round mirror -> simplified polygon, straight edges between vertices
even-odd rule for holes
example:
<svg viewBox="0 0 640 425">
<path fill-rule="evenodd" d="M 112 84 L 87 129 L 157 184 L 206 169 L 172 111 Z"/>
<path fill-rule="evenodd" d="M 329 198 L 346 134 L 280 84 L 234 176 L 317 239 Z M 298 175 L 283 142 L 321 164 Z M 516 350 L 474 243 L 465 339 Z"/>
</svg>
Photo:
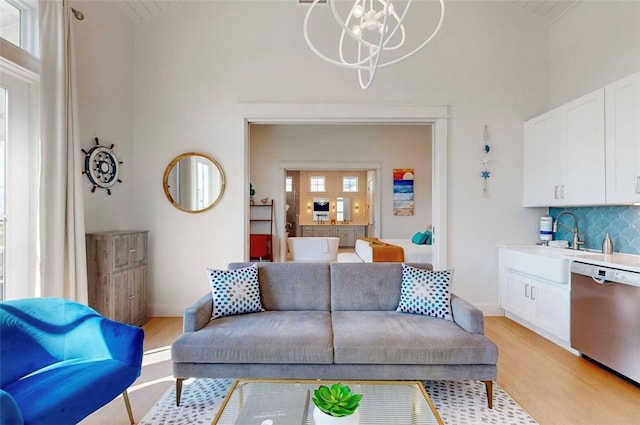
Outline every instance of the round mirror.
<svg viewBox="0 0 640 425">
<path fill-rule="evenodd" d="M 166 196 L 172 205 L 183 211 L 191 213 L 199 213 L 209 210 L 217 204 L 223 195 L 225 187 L 225 180 L 223 171 L 217 161 L 205 154 L 193 152 L 188 152 L 178 156 L 171 161 L 165 170 L 163 178 L 163 188 Z"/>
</svg>

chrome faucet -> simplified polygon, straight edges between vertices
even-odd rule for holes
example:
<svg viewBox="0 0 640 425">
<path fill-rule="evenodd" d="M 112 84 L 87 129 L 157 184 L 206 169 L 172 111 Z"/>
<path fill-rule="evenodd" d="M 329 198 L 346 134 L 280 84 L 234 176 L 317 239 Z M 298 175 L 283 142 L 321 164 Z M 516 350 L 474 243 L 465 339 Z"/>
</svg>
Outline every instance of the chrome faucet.
<svg viewBox="0 0 640 425">
<path fill-rule="evenodd" d="M 578 250 L 580 245 L 584 245 L 584 242 L 579 240 L 578 229 L 578 221 L 577 216 L 573 213 L 569 211 L 562 211 L 558 216 L 554 222 L 552 227 L 553 233 L 557 233 L 558 225 L 562 226 L 564 228 L 568 231 L 573 233 L 572 249 Z M 574 228 L 572 229 L 563 224 L 559 222 L 560 218 L 565 214 L 573 217 L 574 221 Z"/>
</svg>

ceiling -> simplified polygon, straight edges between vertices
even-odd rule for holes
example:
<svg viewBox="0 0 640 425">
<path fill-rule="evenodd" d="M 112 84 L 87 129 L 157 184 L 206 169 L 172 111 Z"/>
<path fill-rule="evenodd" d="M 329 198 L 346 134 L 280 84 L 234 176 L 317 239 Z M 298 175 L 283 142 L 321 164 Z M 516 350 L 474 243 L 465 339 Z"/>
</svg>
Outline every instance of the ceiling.
<svg viewBox="0 0 640 425">
<path fill-rule="evenodd" d="M 550 25 L 552 24 L 573 8 L 580 0 L 502 0 L 506 3 L 530 13 Z M 118 6 L 133 23 L 140 23 L 150 19 L 172 8 L 180 5 L 183 0 L 121 0 L 115 2 Z"/>
<path fill-rule="evenodd" d="M 581 0 L 510 0 L 515 7 L 519 7 L 545 21 L 550 25 L 554 23 L 572 9 Z"/>
<path fill-rule="evenodd" d="M 170 9 L 179 5 L 184 0 L 122 0 L 114 2 L 119 8 L 134 24 L 143 22 Z"/>
</svg>

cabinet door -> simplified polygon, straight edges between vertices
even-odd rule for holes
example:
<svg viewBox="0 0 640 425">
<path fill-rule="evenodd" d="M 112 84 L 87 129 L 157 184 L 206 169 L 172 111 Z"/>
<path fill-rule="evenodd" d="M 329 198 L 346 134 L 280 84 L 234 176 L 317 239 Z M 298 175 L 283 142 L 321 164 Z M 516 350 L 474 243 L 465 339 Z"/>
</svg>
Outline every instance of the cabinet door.
<svg viewBox="0 0 640 425">
<path fill-rule="evenodd" d="M 605 203 L 605 159 L 604 124 L 604 90 L 600 89 L 566 104 L 566 137 L 567 151 L 565 168 L 567 173 L 566 186 L 562 192 L 561 204 L 568 205 L 589 205 Z"/>
<path fill-rule="evenodd" d="M 130 265 L 130 236 L 126 234 L 112 236 L 111 241 L 112 271 L 116 272 L 128 268 Z"/>
<path fill-rule="evenodd" d="M 110 291 L 111 299 L 107 304 L 110 306 L 111 313 L 108 317 L 113 320 L 125 323 L 131 323 L 129 291 L 130 281 L 130 272 L 125 270 L 126 271 L 116 272 L 112 274 Z"/>
<path fill-rule="evenodd" d="M 130 235 L 129 250 L 131 257 L 131 263 L 132 267 L 137 267 L 146 264 L 147 242 L 147 237 L 146 233 L 136 233 Z"/>
<path fill-rule="evenodd" d="M 340 243 L 340 247 L 351 247 L 355 246 L 355 237 L 354 230 L 353 226 L 341 226 L 339 231 Z"/>
<path fill-rule="evenodd" d="M 570 341 L 570 290 L 566 290 L 541 282 L 534 282 L 531 291 L 531 297 L 534 307 L 532 322 L 547 331 L 565 341 Z"/>
<path fill-rule="evenodd" d="M 605 87 L 606 119 L 606 198 L 607 202 L 612 204 L 621 203 L 640 202 L 640 72 Z"/>
<path fill-rule="evenodd" d="M 329 237 L 330 233 L 329 226 L 319 225 L 315 227 L 314 232 L 314 236 L 319 237 Z"/>
<path fill-rule="evenodd" d="M 524 206 L 545 206 L 560 205 L 562 201 L 562 195 L 566 182 L 566 140 L 565 133 L 566 115 L 563 109 L 556 109 L 526 122 L 524 128 Z"/>
<path fill-rule="evenodd" d="M 129 281 L 128 294 L 130 309 L 130 323 L 136 325 L 142 325 L 146 319 L 146 290 L 147 270 L 147 266 L 135 267 L 129 271 Z"/>
<path fill-rule="evenodd" d="M 507 271 L 504 282 L 506 286 L 504 293 L 505 297 L 502 301 L 502 308 L 507 311 L 526 320 L 530 320 L 532 306 L 531 303 L 531 284 L 527 278 L 511 272 Z"/>
</svg>

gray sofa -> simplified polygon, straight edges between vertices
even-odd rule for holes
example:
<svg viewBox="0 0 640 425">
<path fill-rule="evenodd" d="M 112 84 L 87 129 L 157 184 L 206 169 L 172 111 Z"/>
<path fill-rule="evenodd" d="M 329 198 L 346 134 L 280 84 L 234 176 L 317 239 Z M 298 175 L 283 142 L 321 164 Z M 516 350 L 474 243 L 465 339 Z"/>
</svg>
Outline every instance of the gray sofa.
<svg viewBox="0 0 640 425">
<path fill-rule="evenodd" d="M 174 341 L 171 350 L 178 405 L 183 380 L 191 377 L 234 378 L 393 380 L 482 380 L 486 385 L 488 407 L 492 408 L 492 382 L 497 378 L 497 346 L 484 335 L 482 312 L 452 293 L 451 305 L 454 321 L 395 311 L 400 299 L 402 272 L 401 263 L 286 263 L 257 263 L 262 304 L 266 311 L 212 319 L 212 297 L 207 293 L 184 311 L 184 333 Z M 230 263 L 229 270 L 245 267 L 252 263 Z M 413 265 L 427 268 L 431 265 Z"/>
</svg>

